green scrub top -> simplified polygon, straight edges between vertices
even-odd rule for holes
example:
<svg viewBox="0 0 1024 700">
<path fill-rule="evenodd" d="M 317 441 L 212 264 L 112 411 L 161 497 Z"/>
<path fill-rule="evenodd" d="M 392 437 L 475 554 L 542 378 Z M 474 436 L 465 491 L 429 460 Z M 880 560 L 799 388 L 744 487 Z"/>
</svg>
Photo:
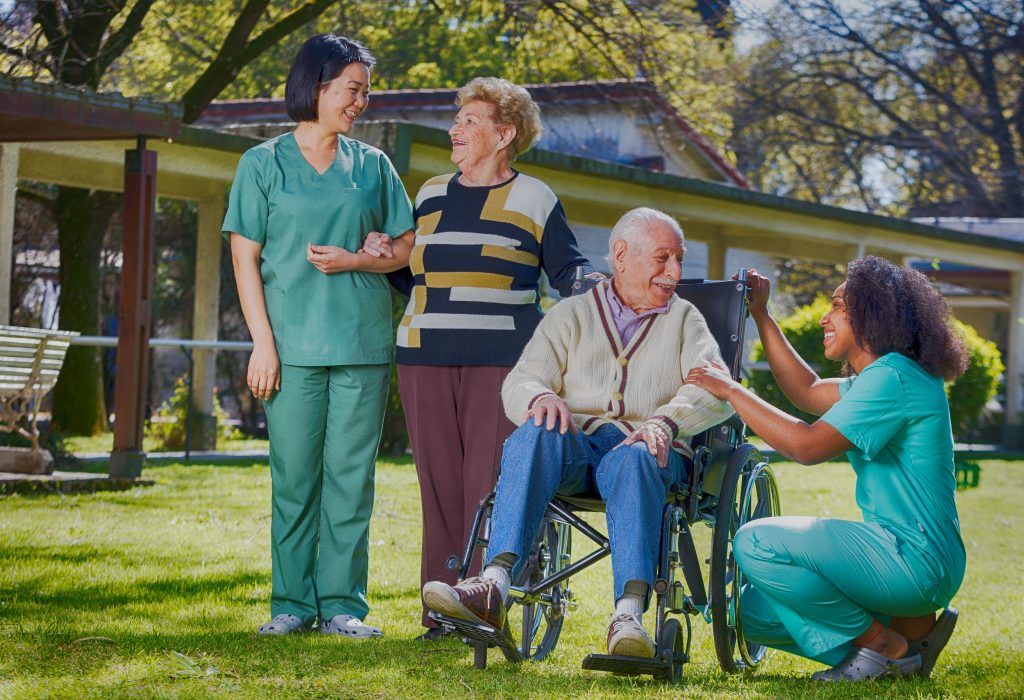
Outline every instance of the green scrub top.
<svg viewBox="0 0 1024 700">
<path fill-rule="evenodd" d="M 231 192 L 222 231 L 227 238 L 232 231 L 262 245 L 261 266 L 266 308 L 281 363 L 302 366 L 321 366 L 389 363 L 393 353 L 390 292 L 384 275 L 360 270 L 324 275 L 306 259 L 306 243 L 337 246 L 353 252 L 360 248 L 367 233 L 377 230 L 396 237 L 413 228 L 412 206 L 394 167 L 382 151 L 339 134 L 335 161 L 320 175 L 303 157 L 291 132 L 249 149 L 241 158 Z"/>
<path fill-rule="evenodd" d="M 955 501 L 956 486 L 952 432 L 943 379 L 930 375 L 914 361 L 898 353 L 889 353 L 871 363 L 858 376 L 840 384 L 841 399 L 820 418 L 835 428 L 855 446 L 846 453 L 857 476 L 856 499 L 866 522 L 876 522 L 893 535 L 902 557 L 912 563 L 913 573 L 924 593 L 938 606 L 945 606 L 961 586 L 966 560 Z"/>
</svg>

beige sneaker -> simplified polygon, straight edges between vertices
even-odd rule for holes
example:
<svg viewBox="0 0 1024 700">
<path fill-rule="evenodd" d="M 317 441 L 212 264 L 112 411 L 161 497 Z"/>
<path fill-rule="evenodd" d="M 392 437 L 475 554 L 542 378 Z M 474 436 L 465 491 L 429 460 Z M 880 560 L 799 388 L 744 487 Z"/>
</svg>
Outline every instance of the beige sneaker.
<svg viewBox="0 0 1024 700">
<path fill-rule="evenodd" d="M 654 658 L 656 650 L 655 645 L 641 624 L 639 619 L 629 614 L 620 614 L 613 617 L 608 628 L 607 647 L 609 655 L 624 656 L 643 658 Z"/>
</svg>

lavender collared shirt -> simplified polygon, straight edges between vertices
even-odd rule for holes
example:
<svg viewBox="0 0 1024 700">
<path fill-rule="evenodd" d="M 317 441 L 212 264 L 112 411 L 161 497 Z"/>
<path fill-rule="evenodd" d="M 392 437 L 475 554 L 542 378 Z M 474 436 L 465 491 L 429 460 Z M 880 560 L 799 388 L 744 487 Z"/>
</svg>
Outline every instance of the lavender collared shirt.
<svg viewBox="0 0 1024 700">
<path fill-rule="evenodd" d="M 669 309 L 667 305 L 648 310 L 638 314 L 622 302 L 614 289 L 614 283 L 608 283 L 606 290 L 606 298 L 612 313 L 612 318 L 624 347 L 628 344 L 643 320 L 652 315 L 664 313 Z"/>
</svg>

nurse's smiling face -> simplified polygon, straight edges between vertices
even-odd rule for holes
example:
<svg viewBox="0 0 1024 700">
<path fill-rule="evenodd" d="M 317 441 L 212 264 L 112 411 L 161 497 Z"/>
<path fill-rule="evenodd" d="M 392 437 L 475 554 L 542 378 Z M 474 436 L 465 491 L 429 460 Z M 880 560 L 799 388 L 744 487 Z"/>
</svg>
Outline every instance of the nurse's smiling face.
<svg viewBox="0 0 1024 700">
<path fill-rule="evenodd" d="M 860 345 L 855 335 L 847 313 L 846 284 L 844 283 L 837 287 L 832 297 L 830 310 L 819 322 L 824 332 L 824 355 L 830 360 L 848 362 L 858 372 L 877 358 L 869 349 Z"/>
<path fill-rule="evenodd" d="M 329 128 L 336 133 L 348 134 L 355 122 L 368 107 L 370 83 L 370 71 L 366 65 L 356 62 L 347 65 L 337 77 L 321 84 L 317 104 L 318 123 Z"/>
</svg>

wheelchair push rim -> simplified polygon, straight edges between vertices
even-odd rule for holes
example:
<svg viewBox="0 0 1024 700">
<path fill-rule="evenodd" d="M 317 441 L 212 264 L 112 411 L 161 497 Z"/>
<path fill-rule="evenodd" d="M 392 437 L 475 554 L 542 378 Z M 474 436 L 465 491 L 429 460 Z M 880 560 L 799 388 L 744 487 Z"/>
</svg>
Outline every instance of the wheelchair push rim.
<svg viewBox="0 0 1024 700">
<path fill-rule="evenodd" d="M 720 666 L 727 674 L 757 669 L 765 660 L 767 647 L 748 641 L 743 634 L 740 593 L 746 579 L 736 565 L 732 544 L 736 531 L 746 523 L 760 518 L 780 515 L 781 511 L 775 475 L 753 446 L 743 445 L 733 456 L 726 473 L 716 511 L 712 548 L 710 583 L 710 600 L 715 647 Z"/>
<path fill-rule="evenodd" d="M 562 581 L 541 594 L 525 599 L 517 589 L 528 588 L 563 569 L 568 565 L 571 555 L 571 528 L 564 522 L 545 517 L 528 562 L 515 581 L 508 604 L 509 630 L 517 640 L 517 650 L 523 660 L 543 661 L 557 645 L 568 604 L 568 581 Z"/>
</svg>

